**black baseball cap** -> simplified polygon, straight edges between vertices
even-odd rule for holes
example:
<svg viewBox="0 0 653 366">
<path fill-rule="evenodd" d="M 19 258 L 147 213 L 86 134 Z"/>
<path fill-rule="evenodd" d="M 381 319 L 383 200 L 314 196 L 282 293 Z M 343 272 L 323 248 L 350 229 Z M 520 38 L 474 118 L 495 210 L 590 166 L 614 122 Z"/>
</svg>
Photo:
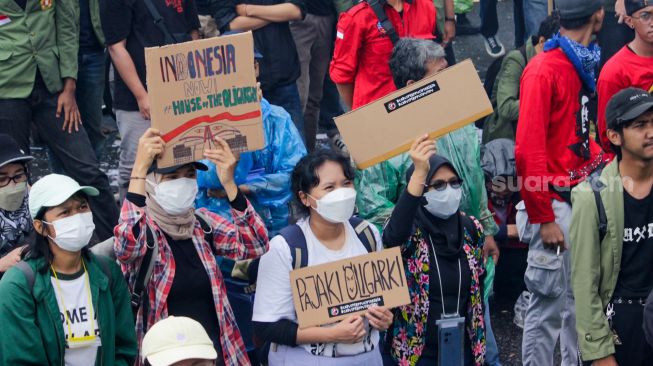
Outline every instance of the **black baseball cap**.
<svg viewBox="0 0 653 366">
<path fill-rule="evenodd" d="M 560 19 L 565 20 L 579 19 L 591 16 L 593 14 L 603 6 L 601 0 L 557 0 L 555 3 L 556 9 L 559 11 Z"/>
<path fill-rule="evenodd" d="M 202 162 L 196 161 L 172 166 L 163 168 L 157 168 L 157 162 L 155 161 L 148 170 L 148 174 L 153 172 L 161 174 L 167 174 L 175 172 L 178 169 L 187 165 L 192 165 L 196 170 L 203 171 L 208 171 L 208 166 Z"/>
<path fill-rule="evenodd" d="M 17 143 L 10 135 L 6 134 L 0 134 L 0 168 L 8 164 L 13 163 L 26 163 L 34 159 L 32 156 L 26 155 L 22 149 L 20 149 Z"/>
<path fill-rule="evenodd" d="M 632 16 L 633 14 L 639 10 L 649 6 L 653 5 L 653 0 L 649 1 L 650 0 L 625 0 L 625 4 L 626 12 L 628 16 Z"/>
<path fill-rule="evenodd" d="M 615 129 L 624 124 L 635 119 L 643 114 L 653 108 L 653 97 L 649 93 L 642 89 L 630 87 L 622 90 L 613 96 L 609 101 L 606 108 L 606 113 L 607 127 L 610 129 Z"/>
</svg>

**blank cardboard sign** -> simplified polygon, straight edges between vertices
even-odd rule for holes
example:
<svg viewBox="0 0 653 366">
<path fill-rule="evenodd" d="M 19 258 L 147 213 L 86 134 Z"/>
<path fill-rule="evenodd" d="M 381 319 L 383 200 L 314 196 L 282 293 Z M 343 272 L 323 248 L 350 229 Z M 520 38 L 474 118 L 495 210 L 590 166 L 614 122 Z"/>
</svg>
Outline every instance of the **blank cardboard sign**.
<svg viewBox="0 0 653 366">
<path fill-rule="evenodd" d="M 202 160 L 204 148 L 216 148 L 214 138 L 218 136 L 225 139 L 235 154 L 260 149 L 264 146 L 261 109 L 257 94 L 257 85 L 254 67 L 253 39 L 251 32 L 237 34 L 145 49 L 147 80 L 152 126 L 160 130 L 166 143 L 166 150 L 156 163 L 162 168 Z"/>
<path fill-rule="evenodd" d="M 304 328 L 333 323 L 355 314 L 364 313 L 369 306 L 376 305 L 392 308 L 410 303 L 403 263 L 399 246 L 378 252 L 320 265 L 307 267 L 292 271 L 290 275 L 294 304 L 298 319 L 299 327 Z"/>
<path fill-rule="evenodd" d="M 336 118 L 335 122 L 344 141 L 358 168 L 364 169 L 409 150 L 412 143 L 418 136 L 428 133 L 431 138 L 437 138 L 492 113 L 492 106 L 471 60 L 465 60 L 434 75 L 412 84 L 376 101 Z"/>
</svg>

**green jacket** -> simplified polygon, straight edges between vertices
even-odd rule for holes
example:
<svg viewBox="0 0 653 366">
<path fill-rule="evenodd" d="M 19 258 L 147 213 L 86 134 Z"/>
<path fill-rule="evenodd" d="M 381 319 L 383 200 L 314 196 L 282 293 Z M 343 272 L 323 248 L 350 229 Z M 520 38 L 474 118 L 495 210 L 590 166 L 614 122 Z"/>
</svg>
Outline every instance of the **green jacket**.
<svg viewBox="0 0 653 366">
<path fill-rule="evenodd" d="M 9 22 L 0 26 L 0 98 L 25 98 L 32 92 L 38 67 L 48 90 L 53 94 L 62 90 L 64 78 L 77 78 L 79 37 L 79 8 L 77 0 L 27 0 L 25 11 L 12 0 L 0 0 L 0 14 L 8 16 Z"/>
<path fill-rule="evenodd" d="M 504 138 L 515 140 L 516 123 L 519 117 L 519 113 L 520 79 L 528 61 L 529 61 L 535 56 L 535 48 L 530 40 L 525 43 L 527 60 L 524 60 L 523 54 L 519 49 L 510 51 L 504 58 L 495 82 L 491 100 L 496 107 L 494 113 L 485 120 L 483 131 L 483 142 L 484 144 L 495 139 Z"/>
<path fill-rule="evenodd" d="M 605 314 L 605 310 L 613 294 L 620 269 L 624 228 L 624 214 L 623 187 L 616 159 L 604 168 L 599 180 L 607 186 L 600 193 L 607 218 L 607 231 L 604 240 L 599 244 L 598 220 L 598 210 L 593 192 L 587 180 L 572 190 L 572 220 L 570 230 L 572 265 L 572 286 L 575 299 L 576 313 L 576 326 L 582 360 L 595 360 L 615 353 L 615 346 Z"/>
<path fill-rule="evenodd" d="M 35 271 L 35 279 L 32 291 L 28 288 L 27 280 L 23 272 L 16 268 L 10 268 L 0 282 L 0 323 L 3 327 L 0 339 L 0 365 L 64 365 L 64 355 L 65 335 L 54 290 L 51 284 L 50 273 L 46 260 L 42 258 L 28 260 L 27 262 Z M 90 254 L 85 258 L 90 282 L 93 306 L 97 313 L 102 345 L 98 353 L 96 365 L 133 365 L 138 353 L 135 330 L 127 286 L 117 265 L 104 257 L 98 258 Z M 106 260 L 111 270 L 111 281 L 105 274 L 97 260 Z"/>
</svg>

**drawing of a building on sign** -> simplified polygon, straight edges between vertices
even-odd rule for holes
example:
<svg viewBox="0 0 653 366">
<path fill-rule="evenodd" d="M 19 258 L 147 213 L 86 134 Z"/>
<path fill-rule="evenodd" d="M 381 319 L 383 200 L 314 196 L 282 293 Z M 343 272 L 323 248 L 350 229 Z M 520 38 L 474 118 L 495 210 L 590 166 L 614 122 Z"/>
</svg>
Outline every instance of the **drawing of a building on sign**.
<svg viewBox="0 0 653 366">
<path fill-rule="evenodd" d="M 193 161 L 193 148 L 189 147 L 182 144 L 178 144 L 173 147 L 173 156 L 175 165 L 178 165 L 191 162 Z"/>
<path fill-rule="evenodd" d="M 220 137 L 226 141 L 234 153 L 248 152 L 247 137 L 241 134 L 240 130 L 224 124 L 216 123 L 215 124 L 198 126 L 192 128 L 180 135 L 177 143 L 183 145 L 176 145 L 175 149 L 180 146 L 184 147 L 188 150 L 183 150 L 183 154 L 190 153 L 191 160 L 197 150 L 202 151 L 205 149 L 212 149 L 217 147 L 216 143 L 214 140 L 216 136 Z M 176 162 L 177 157 L 172 150 Z M 180 147 L 180 155 L 182 151 Z"/>
</svg>

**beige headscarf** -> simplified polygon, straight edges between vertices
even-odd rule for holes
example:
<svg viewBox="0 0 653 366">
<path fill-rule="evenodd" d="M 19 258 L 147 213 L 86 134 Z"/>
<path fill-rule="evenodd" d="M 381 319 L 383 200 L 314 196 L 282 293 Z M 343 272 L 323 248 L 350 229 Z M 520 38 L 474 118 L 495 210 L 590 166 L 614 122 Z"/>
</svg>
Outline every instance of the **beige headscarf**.
<svg viewBox="0 0 653 366">
<path fill-rule="evenodd" d="M 168 235 L 174 240 L 183 240 L 191 238 L 194 230 L 196 218 L 194 212 L 194 208 L 190 208 L 187 212 L 180 215 L 170 215 L 158 204 L 154 198 L 154 189 L 156 185 L 160 183 L 162 176 L 152 172 L 147 175 L 146 180 L 146 211 L 148 215 L 159 227 L 164 233 Z"/>
</svg>

